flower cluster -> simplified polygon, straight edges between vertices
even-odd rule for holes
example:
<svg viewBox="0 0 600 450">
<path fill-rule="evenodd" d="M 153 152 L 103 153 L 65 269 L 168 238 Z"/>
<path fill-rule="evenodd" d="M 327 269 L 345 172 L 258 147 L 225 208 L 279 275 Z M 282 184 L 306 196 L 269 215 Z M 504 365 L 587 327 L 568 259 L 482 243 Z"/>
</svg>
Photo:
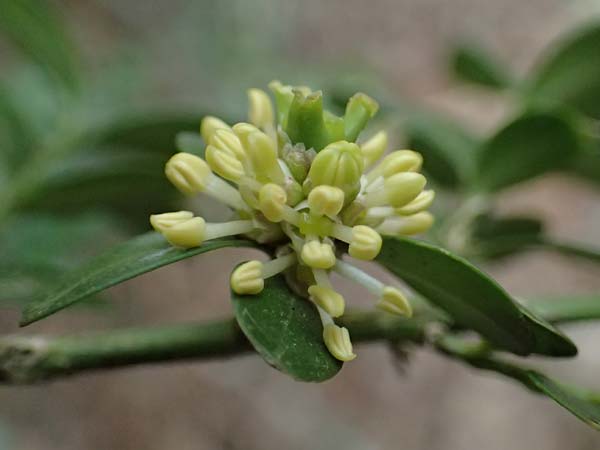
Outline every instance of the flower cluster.
<svg viewBox="0 0 600 450">
<path fill-rule="evenodd" d="M 294 87 L 272 82 L 270 86 L 275 98 L 276 112 L 267 93 L 258 89 L 249 90 L 249 123 L 238 123 L 232 126 L 215 117 L 205 117 L 201 123 L 200 132 L 206 146 L 204 159 L 190 153 L 177 153 L 166 164 L 165 175 L 183 193 L 189 195 L 204 193 L 228 205 L 234 212 L 233 220 L 225 223 L 210 223 L 188 211 L 151 215 L 150 222 L 172 245 L 187 248 L 199 246 L 206 240 L 242 234 L 261 243 L 273 245 L 275 258 L 267 262 L 255 260 L 240 264 L 231 275 L 231 288 L 238 294 L 257 294 L 263 290 L 265 279 L 284 272 L 291 286 L 315 303 L 322 321 L 324 342 L 333 356 L 344 362 L 355 358 L 348 330 L 335 324 L 333 318 L 344 315 L 345 301 L 330 282 L 331 271 L 360 284 L 375 295 L 378 308 L 392 314 L 411 316 L 411 307 L 405 295 L 396 287 L 388 286 L 340 258 L 346 249 L 350 257 L 362 260 L 372 260 L 380 253 L 383 235 L 411 235 L 426 231 L 433 224 L 433 216 L 426 210 L 433 201 L 434 191 L 424 189 L 427 180 L 420 172 L 422 155 L 409 150 L 396 150 L 383 157 L 389 138 L 382 130 L 360 144 L 355 143 L 359 134 L 378 109 L 377 102 L 362 93 L 356 94 L 348 102 L 344 115 L 340 117 L 324 109 L 322 93 L 305 87 Z"/>
</svg>

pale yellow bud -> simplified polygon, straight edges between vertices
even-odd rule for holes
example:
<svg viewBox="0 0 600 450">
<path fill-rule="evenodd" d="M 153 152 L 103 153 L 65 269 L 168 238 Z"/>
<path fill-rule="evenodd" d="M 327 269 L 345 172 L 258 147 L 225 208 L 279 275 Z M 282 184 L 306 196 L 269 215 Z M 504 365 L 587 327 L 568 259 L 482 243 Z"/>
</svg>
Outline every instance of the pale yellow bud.
<svg viewBox="0 0 600 450">
<path fill-rule="evenodd" d="M 264 185 L 259 192 L 259 208 L 267 219 L 272 222 L 279 222 L 284 219 L 284 211 L 286 208 L 287 196 L 284 189 L 278 185 L 271 183 Z"/>
<path fill-rule="evenodd" d="M 260 293 L 264 289 L 263 268 L 263 263 L 257 260 L 253 260 L 242 264 L 235 269 L 232 274 L 230 280 L 230 284 L 233 291 L 241 295 L 251 295 Z"/>
<path fill-rule="evenodd" d="M 205 190 L 208 179 L 211 175 L 211 171 L 207 163 L 198 156 L 188 153 L 177 153 L 170 158 L 165 167 L 165 173 L 170 182 L 180 191 L 185 194 L 191 195 Z"/>
<path fill-rule="evenodd" d="M 150 216 L 150 221 L 155 230 L 159 232 L 166 238 L 168 242 L 175 246 L 186 248 L 198 247 L 204 242 L 206 233 L 206 224 L 203 218 L 199 217 L 193 217 L 192 212 L 183 211 L 175 213 L 168 213 Z"/>
<path fill-rule="evenodd" d="M 209 144 L 215 147 L 228 152 L 237 158 L 242 163 L 246 158 L 246 154 L 240 140 L 234 132 L 230 129 L 218 129 L 213 134 L 210 140 Z"/>
<path fill-rule="evenodd" d="M 236 182 L 240 180 L 245 174 L 243 165 L 237 158 L 226 150 L 223 150 L 209 145 L 206 149 L 206 160 L 212 170 L 225 179 Z"/>
<path fill-rule="evenodd" d="M 213 116 L 206 116 L 201 120 L 200 132 L 205 144 L 209 143 L 212 136 L 217 129 L 231 129 L 225 122 L 218 118 Z"/>
<path fill-rule="evenodd" d="M 308 288 L 308 293 L 315 302 L 330 315 L 333 317 L 338 317 L 344 314 L 345 306 L 345 302 L 342 296 L 331 288 L 317 285 L 313 285 Z"/>
<path fill-rule="evenodd" d="M 388 144 L 388 134 L 384 131 L 380 131 L 374 135 L 360 146 L 361 150 L 364 160 L 365 167 L 371 166 L 374 163 L 382 156 L 386 149 Z"/>
<path fill-rule="evenodd" d="M 324 326 L 323 333 L 323 340 L 330 353 L 337 359 L 343 361 L 350 361 L 356 358 L 356 356 L 353 352 L 352 344 L 350 338 L 348 330 L 344 327 L 340 327 L 334 324 L 328 324 Z"/>
<path fill-rule="evenodd" d="M 310 267 L 316 269 L 328 269 L 334 266 L 336 261 L 335 255 L 331 246 L 327 244 L 319 242 L 318 240 L 312 240 L 303 245 L 301 253 L 301 258 L 304 263 Z"/>
<path fill-rule="evenodd" d="M 389 218 L 376 228 L 379 232 L 385 235 L 412 235 L 424 233 L 434 224 L 434 216 L 428 212 L 421 212 L 410 216 L 398 216 Z"/>
<path fill-rule="evenodd" d="M 368 226 L 362 225 L 357 225 L 352 228 L 352 239 L 350 243 L 348 251 L 349 255 L 355 258 L 363 260 L 372 260 L 379 254 L 382 244 L 382 239 L 378 232 Z"/>
<path fill-rule="evenodd" d="M 277 148 L 274 141 L 262 131 L 258 130 L 247 135 L 247 144 L 245 148 L 253 169 L 256 174 L 260 176 L 264 176 L 275 182 L 280 183 L 284 182 L 284 175 L 279 165 L 278 160 Z"/>
<path fill-rule="evenodd" d="M 384 185 L 385 202 L 380 206 L 387 205 L 385 204 L 395 207 L 401 207 L 407 204 L 416 198 L 422 191 L 426 183 L 426 180 L 424 176 L 418 173 L 410 172 L 401 172 L 386 179 Z"/>
<path fill-rule="evenodd" d="M 251 123 L 260 128 L 265 128 L 274 125 L 274 113 L 271 101 L 267 93 L 259 89 L 248 89 L 249 108 L 248 115 Z"/>
<path fill-rule="evenodd" d="M 324 215 L 332 217 L 337 215 L 341 210 L 344 204 L 344 192 L 340 189 L 336 187 L 324 185 L 320 185 L 311 190 L 308 196 L 308 203 L 311 213 L 318 215 Z"/>
<path fill-rule="evenodd" d="M 395 210 L 396 214 L 404 216 L 409 216 L 423 211 L 430 207 L 435 197 L 435 192 L 432 190 L 427 190 L 421 192 L 415 199 L 406 205 Z"/>
<path fill-rule="evenodd" d="M 376 306 L 380 309 L 389 313 L 399 315 L 410 317 L 412 316 L 412 308 L 407 298 L 402 293 L 402 292 L 395 288 L 390 286 L 387 286 L 383 288 L 382 294 Z"/>
</svg>

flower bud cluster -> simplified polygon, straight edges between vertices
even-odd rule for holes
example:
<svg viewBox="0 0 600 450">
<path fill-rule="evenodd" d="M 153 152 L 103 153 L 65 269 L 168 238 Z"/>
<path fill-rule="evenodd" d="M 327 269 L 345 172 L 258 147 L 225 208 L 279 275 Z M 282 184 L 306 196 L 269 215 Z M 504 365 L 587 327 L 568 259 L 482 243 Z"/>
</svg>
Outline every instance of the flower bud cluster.
<svg viewBox="0 0 600 450">
<path fill-rule="evenodd" d="M 239 295 L 254 295 L 264 290 L 264 280 L 280 273 L 298 274 L 298 285 L 303 285 L 306 297 L 315 304 L 323 323 L 323 339 L 331 355 L 345 362 L 355 357 L 348 330 L 335 324 L 333 319 L 344 315 L 345 299 L 335 289 L 330 279 L 332 271 L 362 285 L 375 296 L 377 308 L 392 314 L 411 316 L 411 306 L 405 295 L 397 288 L 385 285 L 356 267 L 341 259 L 345 250 L 350 257 L 362 260 L 375 260 L 382 247 L 382 235 L 411 235 L 425 232 L 433 224 L 433 217 L 427 210 L 434 198 L 434 192 L 425 189 L 426 179 L 420 172 L 422 156 L 410 150 L 396 150 L 383 157 L 388 145 L 388 135 L 382 130 L 360 144 L 356 142 L 360 133 L 378 109 L 377 102 L 364 94 L 357 94 L 350 99 L 343 116 L 337 116 L 323 109 L 322 93 L 305 87 L 285 86 L 278 82 L 271 82 L 270 87 L 274 94 L 276 111 L 268 94 L 260 89 L 249 89 L 249 122 L 230 125 L 215 117 L 204 117 L 199 128 L 205 147 L 204 158 L 188 153 L 177 153 L 166 163 L 165 174 L 175 187 L 185 195 L 207 194 L 232 208 L 232 221 L 212 224 L 186 210 L 150 216 L 150 222 L 172 245 L 185 248 L 200 246 L 207 240 L 240 235 L 277 247 L 276 257 L 269 262 L 251 261 L 239 265 L 231 274 L 231 288 Z"/>
</svg>

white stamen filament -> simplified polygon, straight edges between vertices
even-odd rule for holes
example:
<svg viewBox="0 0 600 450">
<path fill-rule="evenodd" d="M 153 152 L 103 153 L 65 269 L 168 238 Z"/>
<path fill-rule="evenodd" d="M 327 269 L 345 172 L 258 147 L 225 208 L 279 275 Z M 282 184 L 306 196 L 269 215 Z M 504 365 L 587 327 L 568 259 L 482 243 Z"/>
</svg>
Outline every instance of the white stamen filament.
<svg viewBox="0 0 600 450">
<path fill-rule="evenodd" d="M 335 271 L 344 277 L 350 280 L 358 283 L 365 287 L 370 292 L 379 297 L 382 293 L 385 286 L 380 281 L 356 267 L 338 259 L 334 268 Z"/>
<path fill-rule="evenodd" d="M 255 226 L 253 220 L 239 220 L 222 223 L 206 223 L 205 238 L 204 240 L 209 240 L 229 236 L 248 233 L 254 230 Z"/>
<path fill-rule="evenodd" d="M 334 223 L 332 229 L 332 236 L 340 240 L 349 244 L 353 241 L 353 231 L 351 227 L 338 223 Z"/>
<path fill-rule="evenodd" d="M 295 253 L 290 253 L 288 254 L 269 261 L 263 264 L 262 275 L 263 279 L 269 278 L 282 272 L 294 264 L 297 260 Z"/>
<path fill-rule="evenodd" d="M 205 193 L 233 208 L 237 210 L 242 210 L 249 211 L 250 209 L 243 200 L 239 192 L 228 183 L 219 177 L 211 174 L 206 185 Z"/>
</svg>

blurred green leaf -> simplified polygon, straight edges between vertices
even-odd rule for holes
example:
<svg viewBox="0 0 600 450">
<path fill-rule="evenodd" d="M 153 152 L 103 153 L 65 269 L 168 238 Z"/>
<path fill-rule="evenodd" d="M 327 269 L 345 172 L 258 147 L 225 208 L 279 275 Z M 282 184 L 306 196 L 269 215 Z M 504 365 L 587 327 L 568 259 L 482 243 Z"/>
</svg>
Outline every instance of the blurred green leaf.
<svg viewBox="0 0 600 450">
<path fill-rule="evenodd" d="M 65 276 L 54 289 L 27 305 L 22 314 L 21 325 L 26 325 L 46 317 L 87 297 L 122 282 L 158 268 L 199 254 L 226 247 L 257 247 L 256 243 L 239 239 L 219 240 L 208 241 L 199 247 L 185 250 L 171 246 L 160 234 L 151 232 L 137 237 L 113 248 L 83 265 Z"/>
<path fill-rule="evenodd" d="M 323 329 L 317 310 L 310 301 L 299 297 L 290 290 L 282 275 L 266 280 L 264 289 L 260 294 L 249 296 L 238 295 L 232 292 L 232 299 L 237 320 L 242 330 L 257 351 L 270 365 L 300 381 L 321 382 L 335 376 L 343 364 L 331 355 L 324 344 L 322 336 Z"/>
<path fill-rule="evenodd" d="M 469 44 L 456 47 L 451 55 L 450 64 L 450 70 L 455 77 L 460 80 L 477 85 L 495 89 L 504 89 L 510 86 L 511 82 L 511 77 L 499 62 L 494 59 L 491 54 L 479 47 Z"/>
<path fill-rule="evenodd" d="M 600 294 L 581 294 L 577 295 L 569 295 L 538 299 L 527 299 L 525 303 L 529 309 L 551 322 L 559 321 L 562 323 L 595 320 L 600 319 Z"/>
<path fill-rule="evenodd" d="M 0 31 L 4 32 L 13 42 L 30 57 L 45 68 L 51 75 L 59 80 L 70 89 L 76 89 L 79 83 L 79 79 L 75 46 L 67 34 L 65 25 L 50 3 L 43 0 L 12 0 L 3 2 L 0 11 Z"/>
<path fill-rule="evenodd" d="M 472 176 L 477 140 L 459 125 L 434 115 L 426 114 L 418 114 L 407 118 L 403 130 L 407 147 L 419 152 L 424 156 L 423 170 L 432 181 L 441 186 L 448 189 L 458 189 L 469 183 Z"/>
<path fill-rule="evenodd" d="M 596 263 L 600 263 L 600 249 L 592 248 L 588 245 L 572 243 L 561 241 L 549 237 L 545 237 L 539 240 L 538 245 L 545 249 L 559 253 L 568 256 L 578 257 Z"/>
<path fill-rule="evenodd" d="M 408 284 L 427 299 L 448 313 L 458 324 L 477 331 L 494 345 L 519 355 L 526 355 L 535 350 L 535 342 L 531 327 L 511 297 L 493 280 L 465 260 L 442 249 L 421 241 L 397 238 L 385 238 L 382 249 L 377 261 Z"/>
<path fill-rule="evenodd" d="M 475 254 L 481 257 L 489 259 L 495 259 L 512 255 L 519 252 L 528 250 L 532 246 L 538 244 L 544 230 L 543 224 L 539 219 L 528 217 L 520 217 L 516 216 L 508 217 L 496 217 L 486 214 L 480 216 L 474 221 L 472 233 L 472 237 Z"/>
<path fill-rule="evenodd" d="M 532 75 L 530 83 L 531 94 L 535 102 L 547 105 L 558 105 L 567 104 L 595 118 L 600 118 L 600 63 L 600 23 L 595 22 L 561 38 L 552 49 Z"/>
<path fill-rule="evenodd" d="M 195 132 L 187 132 L 179 132 L 176 136 L 176 146 L 178 151 L 183 152 L 194 154 L 199 156 L 204 157 L 205 146 L 203 141 L 199 133 Z"/>
<path fill-rule="evenodd" d="M 473 344 L 463 339 L 447 335 L 436 341 L 437 348 L 447 355 L 458 359 L 476 368 L 496 372 L 518 381 L 533 392 L 543 394 L 554 400 L 561 406 L 589 425 L 600 430 L 600 394 L 574 386 L 567 385 L 556 381 L 536 371 L 503 360 L 492 355 L 485 351 L 481 352 L 473 351 Z"/>
<path fill-rule="evenodd" d="M 478 167 L 478 187 L 488 191 L 496 191 L 553 170 L 564 169 L 582 148 L 579 138 L 571 122 L 562 114 L 557 113 L 529 112 L 510 122 L 487 140 L 481 147 L 477 163 Z"/>
</svg>

